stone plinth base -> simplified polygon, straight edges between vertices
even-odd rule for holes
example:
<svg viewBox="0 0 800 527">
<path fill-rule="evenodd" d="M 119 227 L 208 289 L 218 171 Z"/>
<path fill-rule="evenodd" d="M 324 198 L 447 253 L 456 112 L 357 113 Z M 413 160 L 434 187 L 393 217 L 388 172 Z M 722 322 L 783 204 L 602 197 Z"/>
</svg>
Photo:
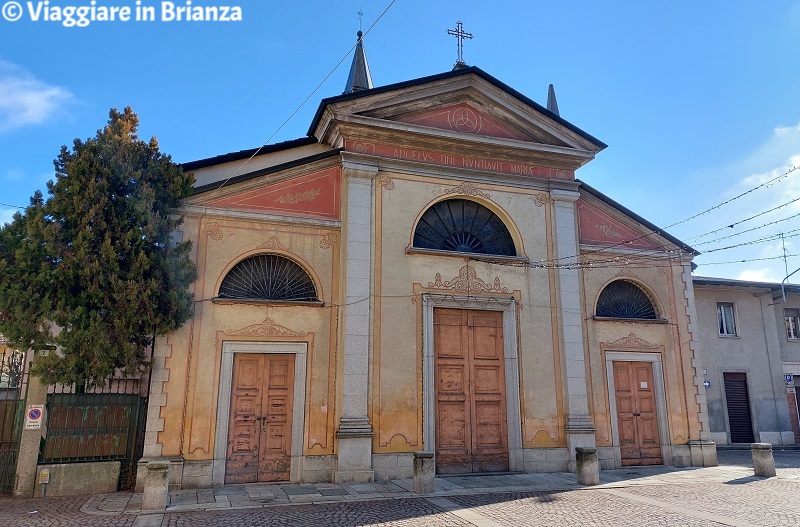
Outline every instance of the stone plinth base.
<svg viewBox="0 0 800 527">
<path fill-rule="evenodd" d="M 169 503 L 169 486 L 168 481 L 170 462 L 167 460 L 159 460 L 147 462 L 142 503 L 141 510 L 165 510 Z"/>
<path fill-rule="evenodd" d="M 433 452 L 418 451 L 414 453 L 413 466 L 413 485 L 414 491 L 418 494 L 430 494 L 434 492 L 435 476 L 435 460 Z"/>
<path fill-rule="evenodd" d="M 350 418 L 342 417 L 337 435 L 338 441 L 338 455 L 333 479 L 335 483 L 349 483 L 374 482 L 374 472 L 372 468 L 372 430 L 367 418 Z"/>
<path fill-rule="evenodd" d="M 718 465 L 717 457 L 716 444 L 712 441 L 697 440 L 699 441 L 690 441 L 689 446 L 692 466 L 703 467 L 710 467 Z"/>
<path fill-rule="evenodd" d="M 772 477 L 776 476 L 776 471 L 772 448 L 772 445 L 768 443 L 753 443 L 751 446 L 754 471 L 754 476 L 765 477 Z"/>
<path fill-rule="evenodd" d="M 590 486 L 599 484 L 599 464 L 597 450 L 594 448 L 576 447 L 576 454 L 577 478 L 579 484 Z"/>
<path fill-rule="evenodd" d="M 569 416 L 565 430 L 567 437 L 567 444 L 569 456 L 568 469 L 571 472 L 577 472 L 577 464 L 574 456 L 577 448 L 589 448 L 594 449 L 596 445 L 595 440 L 595 428 L 589 416 Z"/>
</svg>

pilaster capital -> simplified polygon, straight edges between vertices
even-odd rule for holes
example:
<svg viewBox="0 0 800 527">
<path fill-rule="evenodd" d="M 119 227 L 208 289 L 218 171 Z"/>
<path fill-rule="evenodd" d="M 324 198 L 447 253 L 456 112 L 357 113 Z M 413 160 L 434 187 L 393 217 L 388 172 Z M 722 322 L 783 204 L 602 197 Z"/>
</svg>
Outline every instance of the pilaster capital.
<svg viewBox="0 0 800 527">
<path fill-rule="evenodd" d="M 343 164 L 343 174 L 347 179 L 371 180 L 377 176 L 379 170 L 377 166 L 347 162 Z"/>
<path fill-rule="evenodd" d="M 552 189 L 550 192 L 551 197 L 555 203 L 557 205 L 561 204 L 563 206 L 564 204 L 576 202 L 580 196 L 579 192 L 575 191 L 566 190 L 558 189 Z"/>
</svg>

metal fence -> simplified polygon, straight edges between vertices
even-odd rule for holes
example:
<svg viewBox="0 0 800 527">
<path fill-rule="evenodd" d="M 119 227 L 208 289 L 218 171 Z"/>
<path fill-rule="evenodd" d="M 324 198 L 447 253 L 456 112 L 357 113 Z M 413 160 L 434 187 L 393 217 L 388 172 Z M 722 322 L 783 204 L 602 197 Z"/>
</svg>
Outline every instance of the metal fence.
<svg viewBox="0 0 800 527">
<path fill-rule="evenodd" d="M 94 461 L 117 461 L 121 462 L 119 489 L 130 489 L 135 485 L 136 473 L 136 463 L 142 454 L 143 441 L 147 407 L 146 387 L 148 383 L 142 379 L 113 379 L 100 388 L 84 391 L 72 386 L 57 385 L 48 387 L 46 414 L 46 435 L 39 459 L 39 463 L 76 463 Z"/>
<path fill-rule="evenodd" d="M 27 361 L 24 353 L 6 347 L 5 342 L 0 335 L 0 495 L 10 495 L 13 490 L 20 436 L 22 430 L 27 382 Z"/>
</svg>

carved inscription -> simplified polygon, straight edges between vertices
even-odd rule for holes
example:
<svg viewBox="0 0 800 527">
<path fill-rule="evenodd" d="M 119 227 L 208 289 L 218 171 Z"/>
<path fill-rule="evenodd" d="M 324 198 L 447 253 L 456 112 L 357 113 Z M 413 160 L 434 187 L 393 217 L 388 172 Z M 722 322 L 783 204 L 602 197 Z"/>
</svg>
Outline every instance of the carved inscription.
<svg viewBox="0 0 800 527">
<path fill-rule="evenodd" d="M 561 179 L 570 180 L 574 179 L 574 171 L 550 168 L 489 158 L 465 156 L 440 152 L 406 148 L 374 143 L 358 142 L 347 140 L 344 147 L 349 151 L 412 161 L 479 170 L 529 176 L 548 179 Z"/>
</svg>

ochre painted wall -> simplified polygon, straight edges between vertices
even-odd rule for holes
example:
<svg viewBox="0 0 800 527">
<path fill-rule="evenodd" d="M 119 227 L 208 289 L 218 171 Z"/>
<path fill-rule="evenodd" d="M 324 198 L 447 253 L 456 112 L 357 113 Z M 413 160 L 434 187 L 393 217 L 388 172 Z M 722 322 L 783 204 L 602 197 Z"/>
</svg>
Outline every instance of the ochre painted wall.
<svg viewBox="0 0 800 527">
<path fill-rule="evenodd" d="M 199 278 L 195 284 L 195 316 L 180 329 L 170 334 L 166 342 L 171 352 L 166 364 L 170 376 L 163 390 L 169 395 L 160 415 L 169 425 L 158 437 L 164 456 L 182 456 L 193 460 L 211 459 L 213 455 L 222 345 L 224 341 L 300 341 L 308 344 L 306 409 L 294 409 L 305 412 L 304 454 L 333 454 L 335 399 L 332 369 L 336 363 L 339 289 L 340 229 L 309 225 L 294 225 L 244 219 L 230 215 L 215 215 L 213 211 L 206 214 L 186 214 L 182 230 L 185 239 L 193 240 Z M 317 288 L 317 295 L 325 305 L 252 304 L 213 300 L 226 273 L 241 259 L 260 253 L 283 255 L 295 261 L 310 273 Z"/>
</svg>

